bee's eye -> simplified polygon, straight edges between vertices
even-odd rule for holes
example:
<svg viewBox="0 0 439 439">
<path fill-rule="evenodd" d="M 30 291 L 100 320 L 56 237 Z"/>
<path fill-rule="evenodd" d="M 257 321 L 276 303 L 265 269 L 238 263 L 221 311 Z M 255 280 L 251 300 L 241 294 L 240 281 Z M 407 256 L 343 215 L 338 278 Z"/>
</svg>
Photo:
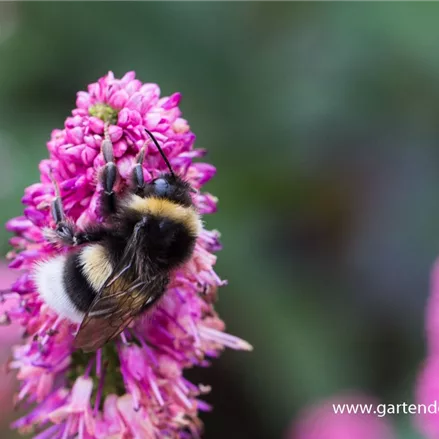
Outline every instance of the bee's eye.
<svg viewBox="0 0 439 439">
<path fill-rule="evenodd" d="M 169 189 L 169 183 L 163 178 L 158 178 L 153 182 L 154 186 L 155 192 L 158 196 L 164 196 L 168 193 Z"/>
</svg>

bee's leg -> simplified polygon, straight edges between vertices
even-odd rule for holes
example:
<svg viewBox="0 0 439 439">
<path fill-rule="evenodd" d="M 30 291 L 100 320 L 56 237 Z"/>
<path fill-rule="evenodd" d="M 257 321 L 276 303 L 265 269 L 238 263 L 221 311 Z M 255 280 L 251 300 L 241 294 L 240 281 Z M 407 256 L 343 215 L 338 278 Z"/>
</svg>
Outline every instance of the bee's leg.
<svg viewBox="0 0 439 439">
<path fill-rule="evenodd" d="M 105 137 L 102 143 L 101 148 L 105 160 L 105 164 L 101 174 L 101 182 L 104 189 L 101 198 L 101 206 L 104 216 L 110 215 L 116 212 L 117 206 L 117 197 L 114 191 L 114 187 L 118 173 L 116 164 L 114 162 L 113 147 L 108 130 L 108 123 L 105 126 Z"/>
<path fill-rule="evenodd" d="M 51 213 L 56 225 L 55 230 L 49 229 L 44 230 L 44 234 L 47 240 L 56 244 L 67 245 L 72 246 L 82 244 L 86 242 L 93 242 L 100 241 L 106 233 L 106 230 L 100 226 L 87 228 L 83 231 L 77 231 L 76 226 L 73 222 L 68 220 L 65 215 L 59 188 L 51 173 L 50 176 L 54 185 L 55 193 L 55 198 L 51 204 Z"/>
<path fill-rule="evenodd" d="M 107 235 L 107 229 L 102 226 L 98 225 L 96 226 L 88 226 L 82 231 L 76 232 L 73 238 L 74 245 L 80 245 L 86 243 L 97 242 L 103 240 Z"/>
<path fill-rule="evenodd" d="M 55 180 L 52 173 L 52 171 L 50 168 L 50 173 L 49 175 L 51 180 L 54 187 L 55 197 L 51 204 L 51 213 L 54 220 L 57 225 L 65 221 L 65 216 L 63 207 L 62 200 L 58 183 Z"/>
<path fill-rule="evenodd" d="M 56 225 L 55 230 L 50 229 L 46 229 L 44 232 L 45 236 L 49 241 L 63 243 L 61 244 L 73 245 L 73 238 L 75 234 L 75 229 L 73 224 L 67 220 L 64 211 L 62 201 L 58 184 L 54 179 L 52 174 L 50 171 L 50 177 L 52 181 L 54 188 L 55 193 L 55 197 L 51 204 L 51 213 Z"/>
<path fill-rule="evenodd" d="M 47 228 L 43 232 L 46 240 L 56 245 L 60 245 L 75 246 L 87 243 L 98 242 L 105 238 L 107 235 L 107 231 L 104 227 L 88 228 L 82 231 L 77 231 L 75 225 L 69 221 L 64 221 L 56 225 L 55 230 Z"/>
<path fill-rule="evenodd" d="M 136 161 L 135 165 L 132 172 L 132 188 L 133 192 L 137 195 L 143 195 L 145 183 L 144 180 L 143 167 L 143 163 L 145 151 L 145 146 L 143 146 L 138 155 Z"/>
</svg>

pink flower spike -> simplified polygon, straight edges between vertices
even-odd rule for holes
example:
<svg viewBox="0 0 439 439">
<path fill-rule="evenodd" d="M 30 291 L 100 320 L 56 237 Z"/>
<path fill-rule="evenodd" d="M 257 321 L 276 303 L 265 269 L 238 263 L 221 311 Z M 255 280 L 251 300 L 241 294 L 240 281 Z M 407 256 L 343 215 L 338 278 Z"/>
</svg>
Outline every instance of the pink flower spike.
<svg viewBox="0 0 439 439">
<path fill-rule="evenodd" d="M 10 267 L 21 270 L 6 297 L 13 303 L 1 318 L 26 335 L 14 348 L 9 368 L 16 371 L 20 386 L 16 399 L 31 410 L 14 424 L 21 430 L 43 431 L 33 439 L 134 439 L 199 437 L 202 427 L 198 413 L 210 407 L 200 399 L 211 388 L 192 384 L 183 378 L 185 369 L 195 366 L 205 366 L 226 348 L 252 350 L 248 342 L 224 332 L 225 325 L 214 310 L 217 289 L 225 283 L 214 270 L 217 252 L 221 247 L 218 232 L 201 229 L 192 255 L 188 261 L 171 272 L 167 288 L 157 306 L 136 317 L 124 331 L 96 352 L 86 354 L 74 349 L 74 340 L 83 314 L 72 311 L 59 315 L 43 300 L 45 289 L 37 280 L 37 269 L 44 261 L 53 260 L 57 268 L 50 286 L 51 294 L 58 294 L 64 258 L 76 250 L 64 244 L 52 242 L 55 226 L 50 207 L 56 195 L 53 182 L 57 182 L 67 220 L 80 230 L 104 221 L 100 203 L 103 186 L 101 178 L 105 162 L 101 148 L 107 131 L 113 147 L 112 159 L 118 171 L 114 189 L 118 196 L 127 193 L 140 151 L 144 151 L 143 174 L 146 185 L 169 170 L 159 151 L 145 130 L 151 130 L 176 174 L 196 190 L 191 195 L 195 210 L 202 215 L 216 212 L 217 198 L 203 191 L 203 185 L 214 176 L 216 171 L 212 165 L 194 161 L 205 155 L 205 150 L 194 148 L 195 136 L 179 108 L 182 94 L 176 93 L 162 98 L 157 84 L 140 82 L 131 71 L 119 79 L 111 72 L 77 94 L 76 107 L 65 121 L 63 129 L 54 129 L 47 144 L 48 157 L 39 164 L 40 181 L 27 188 L 23 197 L 24 215 L 10 220 L 5 227 L 15 235 L 11 238 Z"/>
</svg>

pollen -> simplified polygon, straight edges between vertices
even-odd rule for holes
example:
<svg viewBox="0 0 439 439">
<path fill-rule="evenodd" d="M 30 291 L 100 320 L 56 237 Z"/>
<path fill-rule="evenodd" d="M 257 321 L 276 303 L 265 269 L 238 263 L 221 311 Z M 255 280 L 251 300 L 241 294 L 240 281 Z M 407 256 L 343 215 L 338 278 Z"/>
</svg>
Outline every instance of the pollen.
<svg viewBox="0 0 439 439">
<path fill-rule="evenodd" d="M 96 117 L 100 119 L 105 122 L 109 122 L 111 124 L 116 124 L 118 117 L 118 110 L 114 109 L 110 105 L 102 103 L 97 103 L 89 108 L 89 115 Z"/>
</svg>

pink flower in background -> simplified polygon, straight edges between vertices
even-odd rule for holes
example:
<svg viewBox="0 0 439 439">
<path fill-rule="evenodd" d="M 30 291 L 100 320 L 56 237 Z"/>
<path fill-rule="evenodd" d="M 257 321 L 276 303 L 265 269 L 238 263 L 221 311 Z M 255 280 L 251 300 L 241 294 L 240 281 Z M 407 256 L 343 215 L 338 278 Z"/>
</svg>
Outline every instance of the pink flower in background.
<svg viewBox="0 0 439 439">
<path fill-rule="evenodd" d="M 428 438 L 437 438 L 439 435 L 439 415 L 434 411 L 439 410 L 438 402 L 439 400 L 439 258 L 435 263 L 431 275 L 430 295 L 427 308 L 426 317 L 426 330 L 428 350 L 427 354 L 427 358 L 422 367 L 416 385 L 416 403 L 423 404 L 427 407 L 426 413 L 419 413 L 414 418 L 414 422 L 417 428 Z M 430 405 L 430 412 L 428 409 Z"/>
<path fill-rule="evenodd" d="M 132 71 L 119 80 L 110 73 L 77 95 L 77 107 L 66 120 L 64 130 L 54 130 L 48 143 L 49 159 L 40 162 L 41 181 L 27 188 L 23 200 L 25 205 L 24 216 L 9 221 L 7 227 L 16 234 L 11 240 L 13 247 L 11 268 L 24 270 L 11 289 L 21 299 L 9 313 L 9 318 L 25 327 L 27 336 L 24 343 L 15 347 L 10 367 L 16 371 L 21 386 L 16 400 L 30 411 L 14 425 L 21 430 L 39 429 L 38 439 L 91 438 L 186 438 L 199 436 L 201 425 L 197 411 L 210 408 L 198 397 L 209 390 L 206 386 L 196 385 L 183 378 L 183 370 L 196 365 L 205 366 L 226 347 L 237 349 L 252 349 L 247 343 L 224 332 L 224 324 L 213 309 L 217 287 L 223 284 L 213 269 L 216 258 L 213 253 L 220 248 L 217 232 L 203 230 L 198 240 L 192 259 L 175 273 L 163 299 L 148 317 L 137 319 L 134 329 L 139 336 L 140 345 L 126 343 L 121 337 L 91 355 L 73 351 L 73 339 L 78 326 L 59 317 L 42 302 L 29 275 L 35 262 L 52 256 L 66 249 L 56 249 L 43 239 L 42 228 L 54 225 L 48 208 L 55 194 L 49 175 L 50 169 L 59 183 L 66 213 L 80 227 L 99 220 L 99 190 L 97 175 L 104 162 L 100 149 L 104 134 L 104 121 L 110 123 L 109 133 L 114 146 L 114 157 L 122 178 L 116 191 L 122 191 L 127 184 L 136 157 L 147 139 L 145 128 L 153 132 L 176 172 L 197 189 L 214 176 L 215 168 L 207 163 L 194 163 L 193 159 L 204 156 L 203 150 L 193 148 L 195 138 L 179 109 L 180 93 L 162 99 L 157 84 L 142 84 Z M 144 164 L 144 173 L 147 181 L 167 169 L 155 146 L 148 144 Z M 200 191 L 193 199 L 201 215 L 216 211 L 216 198 Z"/>
<path fill-rule="evenodd" d="M 426 413 L 421 412 L 414 417 L 414 421 L 417 427 L 425 437 L 434 439 L 439 437 L 439 414 L 434 412 L 439 409 L 438 403 L 439 399 L 439 356 L 433 356 L 428 358 L 423 366 L 417 382 L 416 395 L 416 404 L 424 404 L 427 408 Z M 430 412 L 427 410 L 431 405 Z"/>
<path fill-rule="evenodd" d="M 430 290 L 430 295 L 427 308 L 426 319 L 426 329 L 428 348 L 428 355 L 439 355 L 439 258 L 435 263 L 435 264 L 431 273 Z"/>
<path fill-rule="evenodd" d="M 285 439 L 395 439 L 395 435 L 389 421 L 385 418 L 381 418 L 374 414 L 335 414 L 333 405 L 344 404 L 351 404 L 355 405 L 360 404 L 372 405 L 375 407 L 379 404 L 375 399 L 361 394 L 349 393 L 351 394 L 338 395 L 306 409 L 302 412 L 292 426 Z"/>
</svg>

